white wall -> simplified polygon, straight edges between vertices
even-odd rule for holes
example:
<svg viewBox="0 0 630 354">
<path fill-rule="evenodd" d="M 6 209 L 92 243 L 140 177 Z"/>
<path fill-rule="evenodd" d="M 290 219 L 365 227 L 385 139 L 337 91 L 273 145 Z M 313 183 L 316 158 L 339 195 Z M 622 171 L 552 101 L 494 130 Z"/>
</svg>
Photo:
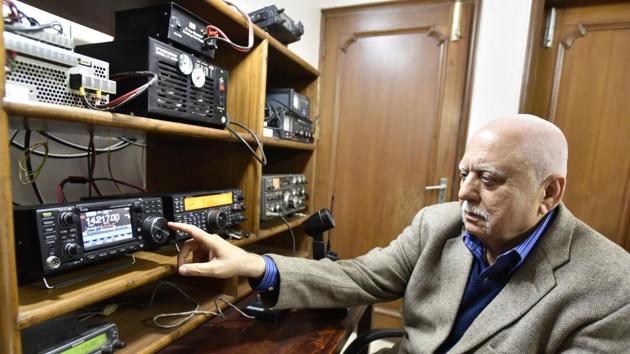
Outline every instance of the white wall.
<svg viewBox="0 0 630 354">
<path fill-rule="evenodd" d="M 531 0 L 482 0 L 481 15 L 476 52 L 476 60 L 474 65 L 471 108 L 469 121 L 468 138 L 479 128 L 493 118 L 513 114 L 518 112 L 523 72 L 531 9 Z"/>
</svg>

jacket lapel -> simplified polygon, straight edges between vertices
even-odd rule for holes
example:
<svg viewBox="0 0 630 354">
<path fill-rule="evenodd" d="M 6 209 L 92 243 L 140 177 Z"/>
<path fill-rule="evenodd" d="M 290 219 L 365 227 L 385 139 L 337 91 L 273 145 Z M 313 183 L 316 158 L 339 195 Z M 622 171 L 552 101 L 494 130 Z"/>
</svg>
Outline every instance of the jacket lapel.
<svg viewBox="0 0 630 354">
<path fill-rule="evenodd" d="M 453 353 L 469 351 L 485 341 L 511 323 L 521 317 L 556 285 L 552 267 L 542 252 L 534 252 L 526 261 L 502 290 L 493 300 L 479 315 L 473 322 L 464 335 L 452 349 Z"/>
<path fill-rule="evenodd" d="M 472 266 L 473 256 L 463 243 L 461 235 L 459 237 L 453 238 L 446 241 L 442 254 L 442 259 L 437 270 L 440 278 L 440 296 L 438 300 L 441 311 L 439 311 L 437 320 L 438 326 L 434 337 L 435 349 L 447 338 L 455 321 L 457 313 L 467 282 L 470 271 Z"/>
<path fill-rule="evenodd" d="M 526 260 L 502 290 L 474 321 L 459 341 L 452 349 L 452 353 L 466 352 L 472 350 L 507 326 L 520 318 L 528 311 L 556 285 L 554 270 L 569 260 L 569 252 L 575 219 L 564 205 L 560 205 L 558 212 L 553 223 Z"/>
</svg>

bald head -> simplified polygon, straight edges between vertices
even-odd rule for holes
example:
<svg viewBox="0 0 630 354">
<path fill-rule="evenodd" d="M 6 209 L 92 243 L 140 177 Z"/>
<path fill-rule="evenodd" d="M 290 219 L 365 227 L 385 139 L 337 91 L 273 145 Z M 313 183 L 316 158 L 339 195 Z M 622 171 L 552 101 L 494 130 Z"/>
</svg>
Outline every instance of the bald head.
<svg viewBox="0 0 630 354">
<path fill-rule="evenodd" d="M 566 139 L 561 131 L 554 125 L 540 118 L 529 115 L 515 115 L 494 120 L 485 125 L 472 136 L 459 167 L 461 176 L 458 198 L 462 206 L 462 218 L 467 231 L 477 237 L 485 246 L 491 259 L 518 245 L 541 219 L 560 204 L 566 187 L 567 159 L 568 152 Z"/>
<path fill-rule="evenodd" d="M 557 126 L 541 118 L 532 115 L 518 114 L 493 120 L 483 126 L 471 138 L 469 145 L 491 141 L 499 149 L 503 149 L 515 158 L 520 159 L 532 169 L 538 183 L 551 175 L 566 177 L 567 171 L 568 148 L 565 136 Z"/>
</svg>

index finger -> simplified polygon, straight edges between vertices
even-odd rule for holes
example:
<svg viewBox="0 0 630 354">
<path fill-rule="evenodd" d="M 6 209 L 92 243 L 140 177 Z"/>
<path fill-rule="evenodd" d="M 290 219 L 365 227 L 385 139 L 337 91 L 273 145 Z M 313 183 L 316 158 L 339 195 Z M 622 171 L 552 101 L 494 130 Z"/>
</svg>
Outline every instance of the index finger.
<svg viewBox="0 0 630 354">
<path fill-rule="evenodd" d="M 195 239 L 204 243 L 208 244 L 212 241 L 208 233 L 197 227 L 193 225 L 183 223 L 175 222 L 168 222 L 168 226 L 172 229 L 181 231 L 186 233 L 190 235 Z"/>
</svg>

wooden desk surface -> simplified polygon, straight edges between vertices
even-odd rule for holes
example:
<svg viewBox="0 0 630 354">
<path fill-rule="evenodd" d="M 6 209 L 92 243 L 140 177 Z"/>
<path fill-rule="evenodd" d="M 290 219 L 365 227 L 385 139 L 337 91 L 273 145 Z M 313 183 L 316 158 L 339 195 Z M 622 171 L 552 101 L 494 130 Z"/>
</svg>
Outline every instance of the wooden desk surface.
<svg viewBox="0 0 630 354">
<path fill-rule="evenodd" d="M 366 310 L 366 306 L 351 308 L 346 315 L 334 310 L 302 310 L 284 313 L 277 323 L 247 319 L 241 316 L 233 308 L 225 311 L 226 319 L 214 318 L 186 335 L 159 352 L 161 354 L 173 354 L 214 353 L 227 354 L 258 353 L 290 354 L 301 353 L 337 353 L 341 350 L 347 339 L 359 322 Z M 253 294 L 239 302 L 237 306 L 241 308 L 254 300 Z"/>
</svg>

